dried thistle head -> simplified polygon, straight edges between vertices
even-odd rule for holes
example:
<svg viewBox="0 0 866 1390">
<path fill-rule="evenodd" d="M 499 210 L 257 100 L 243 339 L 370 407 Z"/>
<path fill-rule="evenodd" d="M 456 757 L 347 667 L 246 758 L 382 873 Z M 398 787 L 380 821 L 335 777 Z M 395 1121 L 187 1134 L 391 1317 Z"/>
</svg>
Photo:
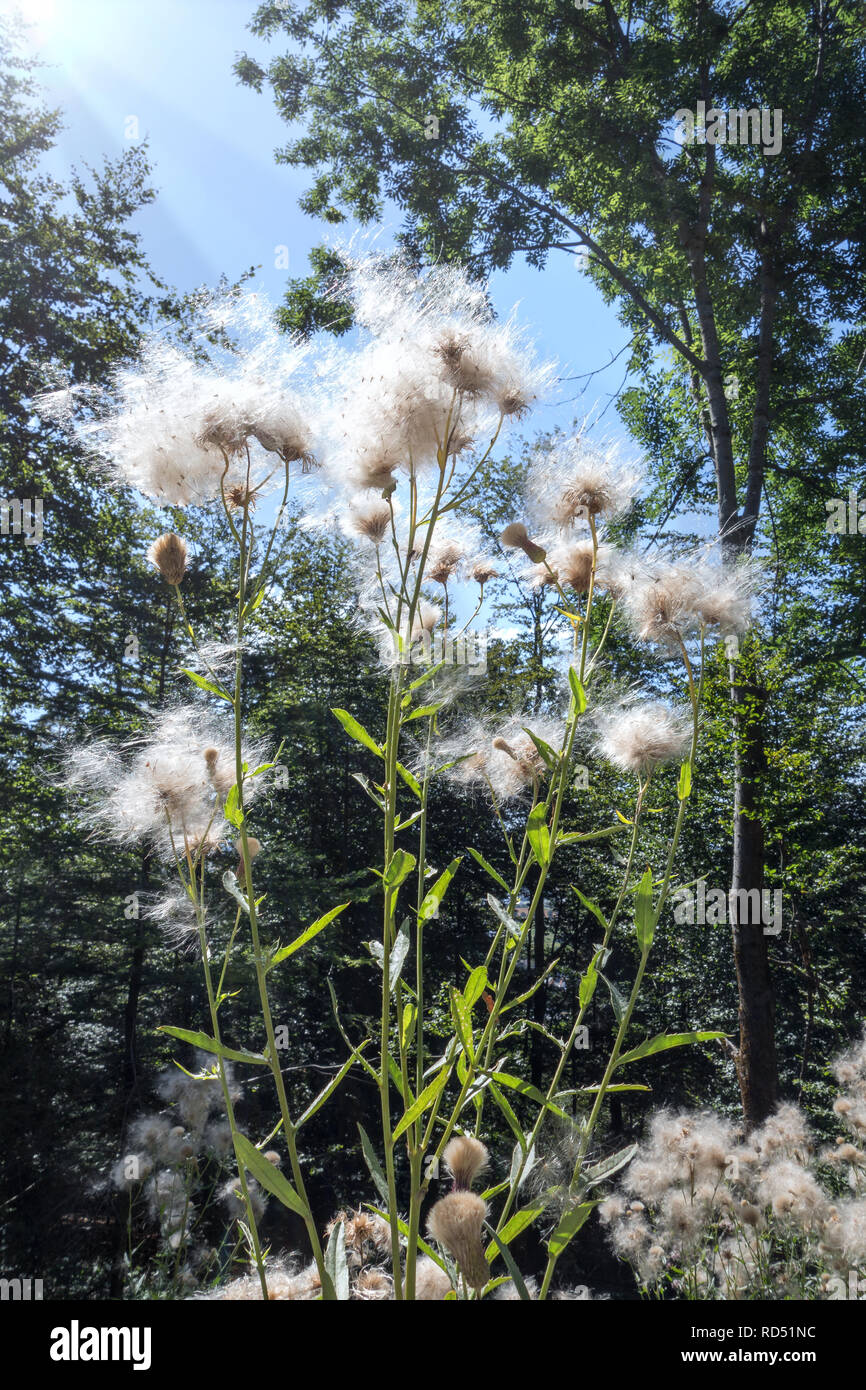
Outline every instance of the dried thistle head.
<svg viewBox="0 0 866 1390">
<path fill-rule="evenodd" d="M 451 1139 L 443 1151 L 443 1157 L 447 1168 L 453 1178 L 455 1190 L 470 1190 L 475 1178 L 487 1166 L 489 1155 L 486 1145 L 472 1136 L 461 1135 Z"/>
<path fill-rule="evenodd" d="M 349 525 L 355 533 L 369 540 L 378 548 L 390 529 L 392 516 L 391 508 L 387 502 L 381 499 L 375 499 L 364 503 L 357 503 L 352 507 L 349 517 Z"/>
<path fill-rule="evenodd" d="M 176 586 L 180 584 L 184 577 L 187 568 L 188 552 L 185 541 L 174 533 L 165 533 L 152 543 L 147 552 L 147 558 L 158 570 L 167 583 Z"/>
<path fill-rule="evenodd" d="M 455 1191 L 442 1198 L 432 1207 L 428 1219 L 428 1233 L 450 1252 L 457 1263 L 461 1273 L 471 1288 L 482 1289 L 489 1279 L 489 1268 L 482 1239 L 483 1226 L 487 1215 L 487 1208 L 483 1199 L 468 1191 Z"/>
<path fill-rule="evenodd" d="M 539 564 L 545 559 L 546 553 L 545 549 L 530 539 L 526 526 L 522 523 L 516 522 L 506 527 L 500 536 L 500 543 L 507 548 L 520 548 L 534 564 Z"/>
</svg>

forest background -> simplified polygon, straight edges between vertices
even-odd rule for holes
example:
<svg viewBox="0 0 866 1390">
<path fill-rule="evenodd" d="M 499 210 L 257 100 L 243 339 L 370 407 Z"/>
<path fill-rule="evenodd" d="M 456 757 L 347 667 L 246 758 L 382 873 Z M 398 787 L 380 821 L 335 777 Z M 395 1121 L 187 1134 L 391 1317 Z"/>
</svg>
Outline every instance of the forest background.
<svg viewBox="0 0 866 1390">
<path fill-rule="evenodd" d="M 592 4 L 359 4 L 263 5 L 251 20 L 257 49 L 212 80 L 272 94 L 290 132 L 279 162 L 311 173 L 302 209 L 324 226 L 306 275 L 282 275 L 280 318 L 287 331 L 352 332 L 324 291 L 335 263 L 330 235 L 392 219 L 395 239 L 418 264 L 457 258 L 482 275 L 522 265 L 523 321 L 558 257 L 574 261 L 623 331 L 615 410 L 593 428 L 616 431 L 646 458 L 651 481 L 626 537 L 643 545 L 672 520 L 684 543 L 722 532 L 727 546 L 760 556 L 769 580 L 757 622 L 732 671 L 723 643 L 711 659 L 700 782 L 680 854 L 680 878 L 782 891 L 782 931 L 745 938 L 726 927 L 662 919 L 655 974 L 634 1021 L 635 1039 L 663 1030 L 724 1029 L 732 1041 L 653 1059 L 651 1093 L 612 1099 L 609 1129 L 636 1136 L 650 1105 L 692 1105 L 760 1119 L 779 1097 L 801 1100 L 819 1131 L 829 1127 L 829 1060 L 862 1029 L 866 979 L 863 809 L 866 573 L 866 469 L 863 462 L 866 20 L 860 4 Z M 56 155 L 63 117 L 46 105 L 23 38 L 4 20 L 0 42 L 0 474 L 3 498 L 44 498 L 44 540 L 5 535 L 0 540 L 4 799 L 0 844 L 0 1089 L 4 1101 L 3 1271 L 47 1280 L 52 1297 L 105 1297 L 121 1291 L 128 1213 L 108 1180 L 132 1118 L 153 1101 L 156 1077 L 177 1052 L 158 1026 L 197 1027 L 203 1014 L 199 970 L 135 910 L 155 884 L 147 856 L 89 843 L 54 784 L 65 740 L 87 731 L 119 736 L 183 687 L 184 642 L 165 589 L 143 557 L 167 516 L 98 485 L 83 453 L 33 412 L 35 392 L 64 380 L 101 384 L 154 325 L 184 341 L 201 305 L 154 270 L 138 219 L 158 198 L 147 142 L 132 139 L 119 156 L 59 177 Z M 299 1041 L 288 1071 L 301 1106 L 343 1062 L 344 1046 L 324 999 L 329 979 L 343 1002 L 343 1021 L 362 1030 L 377 1011 L 376 983 L 364 942 L 375 933 L 377 837 L 357 782 L 358 759 L 330 712 L 340 706 L 375 727 L 384 690 L 375 648 L 356 626 L 348 542 L 311 536 L 297 514 L 288 526 L 279 588 L 259 612 L 264 637 L 249 668 L 249 717 L 283 752 L 288 778 L 262 813 L 263 884 L 283 940 L 338 902 L 353 903 L 281 978 L 274 1014 Z M 548 600 L 527 590 L 505 565 L 491 598 L 488 673 L 477 708 L 545 712 L 554 696 Z M 562 878 L 551 876 L 545 923 L 527 949 L 526 982 L 551 971 L 533 1001 L 534 1021 L 554 1030 L 570 1016 L 596 925 Z M 335 1106 L 304 1132 L 311 1196 L 322 1221 L 361 1195 L 367 1181 L 356 1132 L 377 1106 L 363 1075 L 349 1074 Z M 437 922 L 431 995 L 445 986 L 489 940 L 486 876 L 467 856 Z M 722 110 L 754 105 L 783 112 L 783 149 L 673 146 L 670 121 L 705 95 Z M 187 512 L 182 525 L 195 555 L 185 595 L 198 626 L 217 630 L 231 590 L 227 556 L 206 515 Z M 528 455 L 545 441 L 530 434 L 492 464 L 482 525 L 491 542 L 515 514 Z M 470 803 L 439 789 L 432 863 L 470 843 L 495 860 L 495 831 Z M 610 820 L 621 801 L 616 776 L 593 765 L 568 810 L 575 825 Z M 620 1276 L 610 1256 L 590 1240 L 576 1256 L 583 1282 L 614 1288 Z M 584 893 L 604 902 L 617 864 L 599 854 L 582 864 Z M 538 1081 L 548 1064 L 541 1032 L 523 1041 L 524 1075 Z M 609 667 L 624 682 L 636 676 L 627 648 L 613 645 Z M 574 1059 L 571 1085 L 591 1080 L 594 1043 Z M 253 1127 L 267 1097 L 245 1085 L 245 1118 Z M 603 1056 L 609 1025 L 600 1003 L 589 1030 Z M 289 1220 L 274 1216 L 274 1245 L 299 1240 Z M 508 1134 L 488 1136 L 492 1152 L 507 1160 Z M 232 6 L 240 49 L 250 15 Z M 844 529 L 827 528 L 844 501 Z"/>
</svg>

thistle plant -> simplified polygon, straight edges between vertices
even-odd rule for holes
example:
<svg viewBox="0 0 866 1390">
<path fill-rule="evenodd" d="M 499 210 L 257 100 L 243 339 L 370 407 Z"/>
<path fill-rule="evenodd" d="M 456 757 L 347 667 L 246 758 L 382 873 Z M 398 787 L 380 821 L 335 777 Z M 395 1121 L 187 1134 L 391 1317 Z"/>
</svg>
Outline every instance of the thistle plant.
<svg viewBox="0 0 866 1390">
<path fill-rule="evenodd" d="M 660 918 L 673 889 L 678 845 L 696 771 L 706 642 L 748 624 L 756 576 L 707 559 L 620 551 L 611 537 L 642 486 L 640 469 L 582 435 L 544 452 L 528 472 L 524 512 L 486 545 L 470 510 L 496 447 L 551 389 L 553 366 L 539 363 L 515 320 L 496 321 L 482 289 L 450 267 L 419 276 L 392 259 L 349 263 L 338 293 L 353 304 L 360 341 L 346 349 L 312 347 L 278 337 L 255 296 L 238 299 L 217 326 L 242 331 L 243 349 L 214 367 L 152 342 L 138 367 L 121 374 L 105 410 L 89 398 L 85 432 L 96 439 L 114 476 L 164 506 L 210 506 L 233 546 L 238 595 L 233 630 L 216 641 L 198 633 L 183 598 L 187 546 L 174 529 L 157 540 L 148 556 L 172 589 L 194 656 L 185 670 L 198 699 L 150 717 L 150 729 L 119 750 L 93 742 L 74 753 L 67 783 L 90 793 L 92 824 L 121 842 L 143 841 L 174 870 L 178 884 L 161 905 L 165 922 L 197 944 L 208 1003 L 209 1033 L 165 1028 L 215 1059 L 198 1077 L 220 1079 L 237 1167 L 244 1233 L 257 1274 L 227 1296 L 394 1298 L 550 1297 L 560 1256 L 598 1203 L 597 1187 L 628 1162 L 632 1151 L 596 1153 L 606 1098 L 629 1088 L 632 1064 L 668 1048 L 722 1036 L 714 1031 L 664 1035 L 630 1047 L 629 1034 Z M 312 526 L 339 523 L 357 542 L 358 619 L 377 639 L 388 680 L 380 726 L 365 729 L 351 709 L 334 708 L 335 718 L 377 770 L 354 775 L 381 819 L 381 933 L 370 944 L 371 968 L 380 971 L 380 1013 L 375 1037 L 351 1040 L 332 1006 L 349 1055 L 333 1079 L 301 1116 L 293 1109 L 276 1044 L 268 977 L 349 905 L 335 905 L 287 946 L 263 940 L 263 899 L 256 896 L 255 804 L 278 758 L 243 729 L 244 660 L 269 583 L 280 576 L 280 526 L 293 485 Z M 485 612 L 489 584 L 517 560 L 521 581 L 547 591 L 564 636 L 560 704 L 539 717 L 517 710 L 489 719 L 461 715 L 461 696 L 478 688 L 478 672 L 451 659 Z M 462 845 L 440 871 L 428 861 L 431 790 L 442 779 L 463 790 L 502 835 L 500 867 L 467 848 L 489 880 L 490 947 L 449 990 L 451 1034 L 432 1048 L 424 969 L 436 947 L 434 923 L 463 861 Z M 508 1062 L 542 977 L 519 991 L 514 979 L 527 942 L 540 927 L 546 885 L 563 858 L 600 936 L 582 973 L 576 1016 L 554 1044 L 556 1062 L 545 1087 L 530 1085 Z M 375 1220 L 376 1268 L 356 1260 L 361 1214 L 334 1219 L 324 1244 L 308 1196 L 298 1138 L 302 1125 L 334 1095 L 351 1067 L 361 1066 L 378 1093 L 379 1133 L 358 1136 L 379 1197 L 364 1219 Z M 614 822 L 586 832 L 565 824 L 576 746 L 586 743 L 630 780 L 632 801 Z M 681 705 L 605 693 L 605 656 L 615 629 L 667 659 Z M 254 1181 L 304 1219 L 313 1261 L 305 1273 L 265 1259 L 251 1187 Z M 253 1141 L 236 1126 L 227 1065 L 269 1069 L 275 1088 L 276 1120 L 272 1133 Z M 230 1002 L 225 973 L 241 941 L 250 949 L 261 1025 L 249 1048 L 228 1048 L 221 1039 Z M 600 980 L 610 988 L 614 1037 L 607 1060 L 575 1093 L 563 1081 Z M 566 1180 L 525 1198 L 546 1120 L 575 1113 L 576 1140 Z M 576 853 L 603 852 L 614 836 L 628 843 L 615 902 L 607 913 L 583 893 Z M 645 861 L 647 799 L 678 768 L 668 854 L 655 868 Z M 537 1288 L 522 1278 L 509 1246 L 533 1223 L 544 1232 L 548 1262 Z M 477 1192 L 490 1127 L 503 1121 L 515 1140 L 509 1174 Z M 633 939 L 639 963 L 624 995 L 603 974 L 615 942 Z M 452 1184 L 422 1222 L 422 1209 L 440 1165 Z M 287 1149 L 287 1176 L 263 1154 L 277 1143 Z M 238 868 L 220 872 L 216 861 L 231 840 Z M 230 899 L 235 923 L 221 935 L 215 926 Z"/>
</svg>

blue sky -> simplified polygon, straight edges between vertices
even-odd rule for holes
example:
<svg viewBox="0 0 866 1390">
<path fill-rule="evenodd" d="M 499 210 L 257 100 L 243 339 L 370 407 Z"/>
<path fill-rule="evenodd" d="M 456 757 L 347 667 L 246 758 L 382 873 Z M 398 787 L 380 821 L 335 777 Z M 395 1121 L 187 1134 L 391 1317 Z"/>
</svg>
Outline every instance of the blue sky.
<svg viewBox="0 0 866 1390">
<path fill-rule="evenodd" d="M 273 151 L 286 139 L 286 129 L 268 96 L 240 86 L 231 72 L 235 56 L 244 50 L 265 60 L 279 48 L 256 41 L 246 28 L 255 0 L 0 0 L 0 11 L 18 10 L 32 25 L 29 44 L 45 65 L 41 74 L 48 102 L 63 109 L 66 126 L 47 164 L 61 178 L 71 164 L 117 156 L 132 138 L 147 139 L 159 197 L 137 220 L 147 254 L 158 275 L 182 290 L 214 283 L 222 271 L 233 278 L 251 265 L 260 266 L 255 282 L 277 302 L 288 275 L 308 274 L 307 250 L 327 237 L 328 228 L 299 211 L 298 199 L 308 180 L 304 172 L 274 164 Z M 498 312 L 507 313 L 520 300 L 519 318 L 531 328 L 544 355 L 559 359 L 563 377 L 598 371 L 624 346 L 626 334 L 589 280 L 564 253 L 555 253 L 543 273 L 521 264 L 495 277 L 491 289 Z M 534 428 L 565 427 L 594 408 L 604 413 L 601 430 L 623 435 L 611 399 L 623 382 L 624 357 L 588 382 L 563 382 L 559 404 L 540 409 L 533 417 Z M 275 265 L 280 247 L 288 248 L 288 271 Z M 386 242 L 398 223 L 395 216 L 382 232 Z"/>
</svg>

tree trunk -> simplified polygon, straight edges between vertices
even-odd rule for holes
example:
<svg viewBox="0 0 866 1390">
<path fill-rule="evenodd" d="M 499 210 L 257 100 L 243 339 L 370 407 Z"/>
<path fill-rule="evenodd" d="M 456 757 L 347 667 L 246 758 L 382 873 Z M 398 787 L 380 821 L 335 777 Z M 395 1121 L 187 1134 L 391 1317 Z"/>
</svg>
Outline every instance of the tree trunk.
<svg viewBox="0 0 866 1390">
<path fill-rule="evenodd" d="M 736 1056 L 736 1068 L 747 1131 L 761 1125 L 778 1102 L 778 1073 L 775 1036 L 775 1008 L 768 954 L 768 941 L 761 911 L 749 913 L 744 904 L 760 902 L 764 879 L 764 837 L 760 809 L 760 784 L 766 766 L 762 724 L 764 692 L 756 685 L 746 683 L 731 661 L 730 676 L 735 736 L 733 859 L 730 900 L 733 949 L 739 999 L 739 1044 Z"/>
</svg>

